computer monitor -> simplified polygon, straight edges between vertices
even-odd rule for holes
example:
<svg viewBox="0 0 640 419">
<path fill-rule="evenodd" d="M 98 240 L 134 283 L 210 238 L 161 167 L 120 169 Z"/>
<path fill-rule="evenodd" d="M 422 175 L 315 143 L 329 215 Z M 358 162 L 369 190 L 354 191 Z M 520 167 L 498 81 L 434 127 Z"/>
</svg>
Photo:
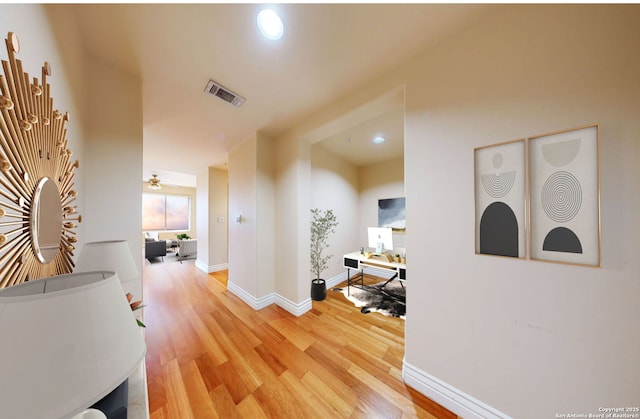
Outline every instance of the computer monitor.
<svg viewBox="0 0 640 419">
<path fill-rule="evenodd" d="M 393 245 L 392 228 L 388 227 L 368 227 L 368 246 L 375 249 L 375 254 L 381 254 L 387 251 L 393 251 Z"/>
</svg>

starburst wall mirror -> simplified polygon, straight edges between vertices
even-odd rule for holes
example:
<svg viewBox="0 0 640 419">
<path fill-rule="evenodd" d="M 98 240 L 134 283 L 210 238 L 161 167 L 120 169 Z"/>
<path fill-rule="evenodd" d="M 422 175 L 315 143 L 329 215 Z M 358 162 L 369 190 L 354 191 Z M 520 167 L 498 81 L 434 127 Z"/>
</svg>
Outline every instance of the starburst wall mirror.
<svg viewBox="0 0 640 419">
<path fill-rule="evenodd" d="M 71 162 L 72 153 L 68 148 L 66 124 L 69 120 L 69 115 L 53 108 L 53 101 L 47 77 L 51 75 L 51 67 L 46 61 L 42 68 L 41 81 L 34 77 L 32 81 L 15 56 L 20 50 L 18 37 L 9 31 L 6 41 L 8 61 L 2 60 L 4 74 L 0 76 L 0 289 L 27 281 L 72 272 L 74 264 L 72 259 L 77 241 L 76 224 L 82 222 L 75 203 L 77 196 L 74 186 L 74 170 L 79 166 L 77 161 Z"/>
</svg>

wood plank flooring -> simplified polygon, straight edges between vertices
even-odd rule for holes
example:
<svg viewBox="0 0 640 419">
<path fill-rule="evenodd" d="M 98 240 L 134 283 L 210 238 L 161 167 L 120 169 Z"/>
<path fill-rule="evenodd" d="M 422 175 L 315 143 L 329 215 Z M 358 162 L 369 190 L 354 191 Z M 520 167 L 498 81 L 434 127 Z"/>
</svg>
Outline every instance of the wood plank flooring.
<svg viewBox="0 0 640 419">
<path fill-rule="evenodd" d="M 275 304 L 256 312 L 225 288 L 227 271 L 207 275 L 195 268 L 193 261 L 177 263 L 144 264 L 143 275 L 147 352 L 146 358 L 151 419 L 177 418 L 457 418 L 454 414 L 408 387 L 401 380 L 402 359 L 404 354 L 404 321 L 374 313 L 363 315 L 341 293 L 329 291 L 327 300 L 313 303 L 313 310 L 297 318 Z"/>
</svg>

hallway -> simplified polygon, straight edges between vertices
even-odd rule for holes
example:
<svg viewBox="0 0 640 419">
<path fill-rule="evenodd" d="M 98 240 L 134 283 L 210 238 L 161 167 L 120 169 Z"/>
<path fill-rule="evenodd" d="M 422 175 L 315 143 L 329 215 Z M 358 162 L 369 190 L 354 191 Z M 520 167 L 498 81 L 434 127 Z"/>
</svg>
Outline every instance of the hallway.
<svg viewBox="0 0 640 419">
<path fill-rule="evenodd" d="M 339 293 L 328 291 L 328 300 L 313 303 L 313 310 L 297 318 L 274 304 L 257 312 L 225 289 L 226 271 L 209 275 L 196 269 L 193 260 L 180 263 L 144 264 L 143 272 L 147 354 L 150 418 L 306 418 L 372 418 L 457 418 L 453 414 L 403 384 L 400 378 L 404 351 L 404 320 L 374 314 L 363 315 Z"/>
</svg>

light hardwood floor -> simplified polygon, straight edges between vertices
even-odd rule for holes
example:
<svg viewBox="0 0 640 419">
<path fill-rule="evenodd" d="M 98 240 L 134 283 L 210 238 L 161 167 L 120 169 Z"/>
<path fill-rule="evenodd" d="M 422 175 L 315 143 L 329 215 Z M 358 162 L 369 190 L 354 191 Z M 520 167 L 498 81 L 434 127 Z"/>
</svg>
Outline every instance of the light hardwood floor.
<svg viewBox="0 0 640 419">
<path fill-rule="evenodd" d="M 143 274 L 147 352 L 146 358 L 151 419 L 176 418 L 457 418 L 452 413 L 405 385 L 400 378 L 404 351 L 404 325 L 401 319 L 386 317 L 376 313 L 362 314 L 338 292 L 329 291 L 327 300 L 313 303 L 313 309 L 297 318 L 275 304 L 256 312 L 225 288 L 227 272 L 208 274 L 199 271 L 192 260 L 181 263 L 144 263 Z"/>
</svg>

